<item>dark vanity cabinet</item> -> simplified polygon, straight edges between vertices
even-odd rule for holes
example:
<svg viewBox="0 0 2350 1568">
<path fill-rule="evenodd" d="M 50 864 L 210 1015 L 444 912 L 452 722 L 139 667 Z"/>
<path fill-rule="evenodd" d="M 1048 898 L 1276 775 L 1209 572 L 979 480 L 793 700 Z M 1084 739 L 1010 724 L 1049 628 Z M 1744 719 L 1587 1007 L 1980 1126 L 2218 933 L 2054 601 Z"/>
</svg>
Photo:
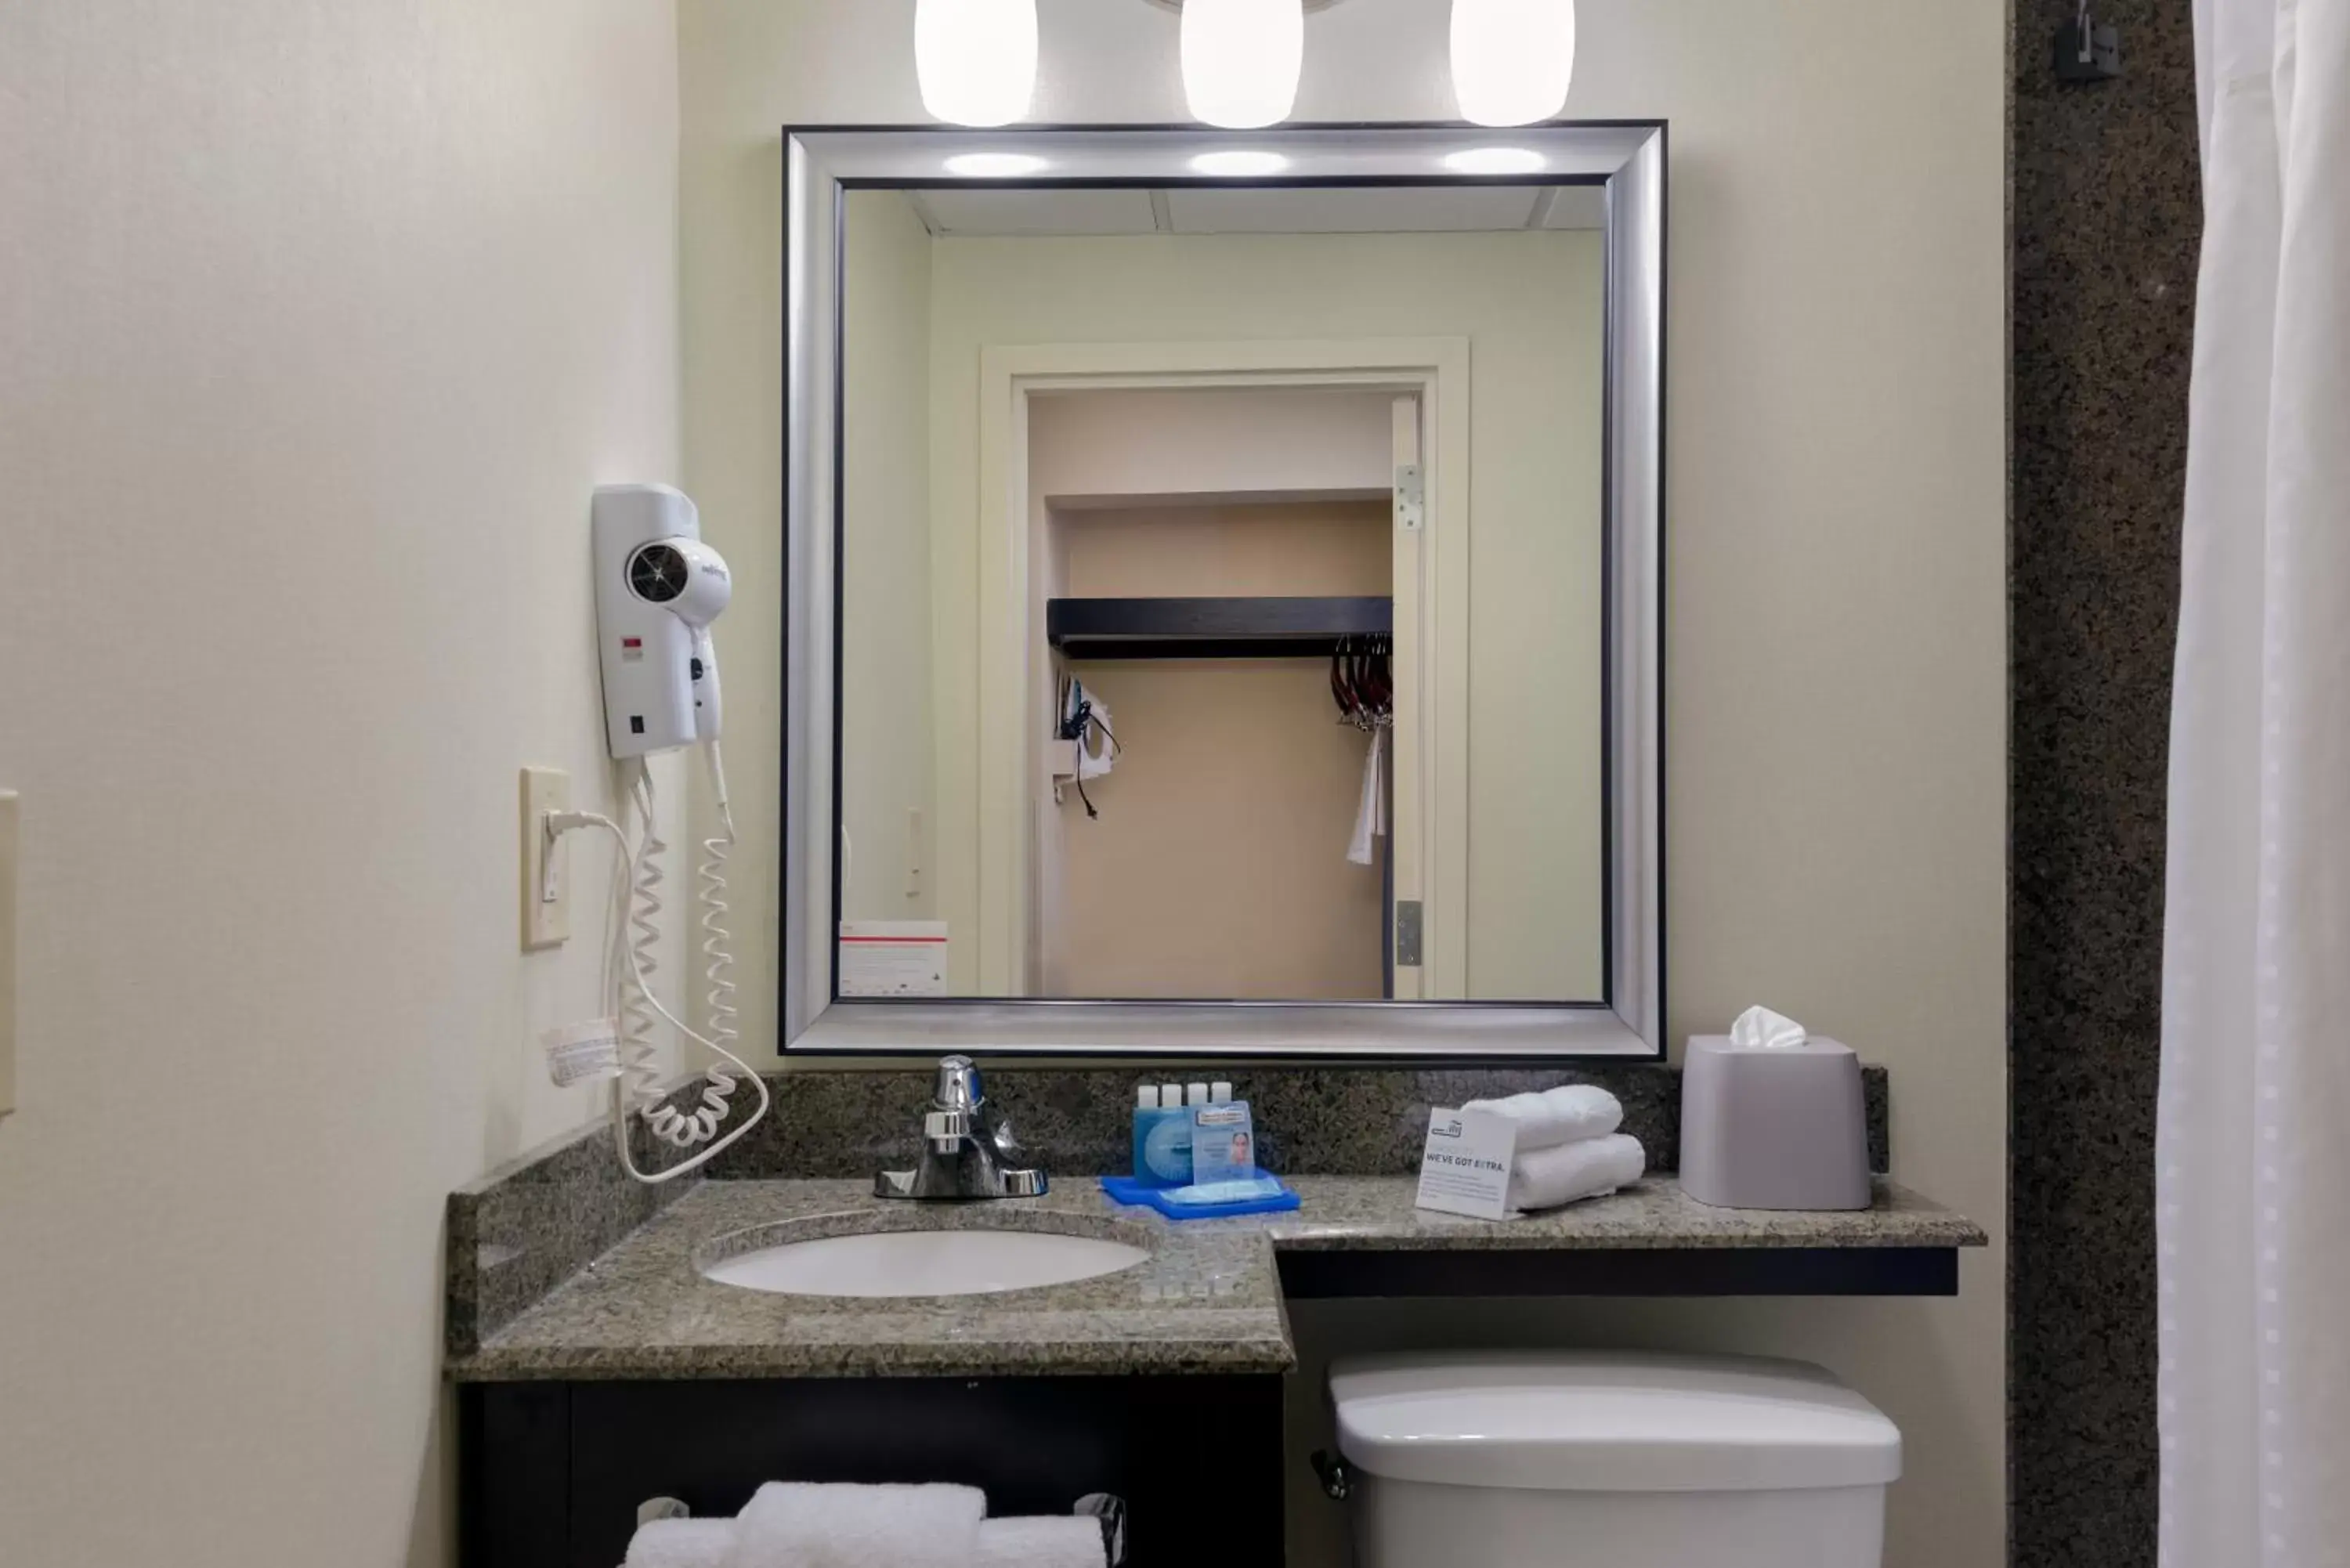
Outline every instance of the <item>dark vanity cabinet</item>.
<svg viewBox="0 0 2350 1568">
<path fill-rule="evenodd" d="M 1191 1554 L 1189 1521 L 1213 1511 L 1222 1562 L 1274 1563 L 1282 1557 L 1283 1379 L 1279 1376 L 899 1377 L 464 1384 L 459 1387 L 462 1568 L 614 1568 L 622 1562 L 643 1501 L 672 1496 L 703 1517 L 733 1515 L 764 1481 L 956 1481 L 983 1489 L 993 1515 L 1066 1513 L 1081 1495 L 1109 1491 L 1128 1504 L 1129 1564 L 1172 1568 Z"/>
</svg>

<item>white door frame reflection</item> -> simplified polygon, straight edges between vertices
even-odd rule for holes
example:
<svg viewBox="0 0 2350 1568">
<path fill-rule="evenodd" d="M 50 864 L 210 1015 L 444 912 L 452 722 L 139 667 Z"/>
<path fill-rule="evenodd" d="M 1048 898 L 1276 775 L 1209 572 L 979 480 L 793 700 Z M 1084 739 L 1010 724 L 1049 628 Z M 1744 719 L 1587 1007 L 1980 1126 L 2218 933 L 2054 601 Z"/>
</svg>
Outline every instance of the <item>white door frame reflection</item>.
<svg viewBox="0 0 2350 1568">
<path fill-rule="evenodd" d="M 1395 899 L 1422 904 L 1422 964 L 1394 966 L 1396 1001 L 1464 995 L 1468 753 L 1465 745 L 1441 743 L 1435 725 L 1461 723 L 1467 709 L 1469 523 L 1465 495 L 1470 437 L 1470 344 L 1465 337 L 993 346 L 982 351 L 979 465 L 980 793 L 976 814 L 940 811 L 940 888 L 970 890 L 941 909 L 956 929 L 977 929 L 976 958 L 955 973 L 983 996 L 1024 996 L 1030 971 L 1037 757 L 1029 720 L 1037 647 L 1028 616 L 1029 555 L 1028 408 L 1032 395 L 1069 391 L 1315 389 L 1388 393 L 1421 410 L 1407 437 L 1399 413 L 1396 441 L 1419 448 L 1427 500 L 1424 526 L 1398 539 L 1393 590 L 1397 727 L 1390 843 Z"/>
</svg>

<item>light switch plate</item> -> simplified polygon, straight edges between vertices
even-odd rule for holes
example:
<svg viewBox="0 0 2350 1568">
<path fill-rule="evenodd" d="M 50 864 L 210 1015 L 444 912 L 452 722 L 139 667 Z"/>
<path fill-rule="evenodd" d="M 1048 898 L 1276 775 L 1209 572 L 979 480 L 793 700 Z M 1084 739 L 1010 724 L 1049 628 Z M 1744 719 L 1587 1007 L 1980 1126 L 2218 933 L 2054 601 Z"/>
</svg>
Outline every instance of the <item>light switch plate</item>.
<svg viewBox="0 0 2350 1568">
<path fill-rule="evenodd" d="M 544 821 L 547 813 L 571 809 L 570 776 L 561 770 L 525 767 L 520 774 L 520 854 L 521 947 L 527 952 L 558 947 L 569 938 L 568 834 L 550 838 Z"/>
<path fill-rule="evenodd" d="M 16 898 L 18 855 L 18 797 L 14 791 L 0 791 L 0 1117 L 5 1117 L 16 1109 Z"/>
</svg>

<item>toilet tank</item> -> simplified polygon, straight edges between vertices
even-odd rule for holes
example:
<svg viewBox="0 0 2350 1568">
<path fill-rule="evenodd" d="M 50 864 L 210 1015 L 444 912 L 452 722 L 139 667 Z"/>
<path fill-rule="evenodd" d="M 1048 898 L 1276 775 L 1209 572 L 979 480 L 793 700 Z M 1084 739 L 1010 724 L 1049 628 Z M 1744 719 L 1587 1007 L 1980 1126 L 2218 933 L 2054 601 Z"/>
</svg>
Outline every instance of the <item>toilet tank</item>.
<svg viewBox="0 0 2350 1568">
<path fill-rule="evenodd" d="M 1796 1362 L 1622 1353 L 1462 1353 L 1368 1356 L 1336 1363 L 1329 1376 L 1340 1450 L 1355 1476 L 1351 1496 L 1357 1568 L 1682 1568 L 1711 1562 L 1747 1568 L 1880 1568 L 1885 1490 L 1900 1473 L 1900 1433 L 1885 1415 L 1818 1367 Z"/>
</svg>

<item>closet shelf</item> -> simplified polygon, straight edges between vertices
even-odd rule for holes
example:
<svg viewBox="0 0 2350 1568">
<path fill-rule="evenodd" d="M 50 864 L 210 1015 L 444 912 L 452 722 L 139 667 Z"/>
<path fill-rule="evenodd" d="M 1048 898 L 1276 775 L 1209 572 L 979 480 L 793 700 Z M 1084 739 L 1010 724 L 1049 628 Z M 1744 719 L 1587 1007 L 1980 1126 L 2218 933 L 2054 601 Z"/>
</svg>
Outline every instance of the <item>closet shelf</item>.
<svg viewBox="0 0 2350 1568">
<path fill-rule="evenodd" d="M 1327 657 L 1340 638 L 1392 631 L 1392 599 L 1387 597 L 1248 597 L 1054 598 L 1047 601 L 1047 641 L 1070 659 L 1102 659 Z"/>
</svg>

